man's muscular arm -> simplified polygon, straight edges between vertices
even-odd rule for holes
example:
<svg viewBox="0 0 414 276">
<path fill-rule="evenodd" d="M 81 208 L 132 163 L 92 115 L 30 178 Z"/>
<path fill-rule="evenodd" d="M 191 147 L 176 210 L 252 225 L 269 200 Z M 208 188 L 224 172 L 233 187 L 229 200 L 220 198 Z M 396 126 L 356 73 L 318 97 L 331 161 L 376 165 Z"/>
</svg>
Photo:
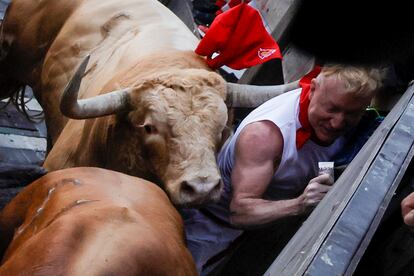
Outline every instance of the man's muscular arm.
<svg viewBox="0 0 414 276">
<path fill-rule="evenodd" d="M 261 199 L 268 186 L 272 177 L 277 169 L 282 156 L 283 148 L 283 137 L 278 127 L 269 121 L 259 121 L 246 126 L 240 135 L 236 143 L 235 164 L 232 173 L 232 180 L 233 194 L 230 206 L 231 216 L 231 223 L 239 227 L 246 227 L 266 224 L 281 218 L 301 214 L 307 211 L 318 203 L 330 188 L 329 186 L 320 184 L 331 184 L 328 175 L 323 175 L 311 180 L 302 195 L 297 198 L 293 199 L 274 201 Z"/>
</svg>

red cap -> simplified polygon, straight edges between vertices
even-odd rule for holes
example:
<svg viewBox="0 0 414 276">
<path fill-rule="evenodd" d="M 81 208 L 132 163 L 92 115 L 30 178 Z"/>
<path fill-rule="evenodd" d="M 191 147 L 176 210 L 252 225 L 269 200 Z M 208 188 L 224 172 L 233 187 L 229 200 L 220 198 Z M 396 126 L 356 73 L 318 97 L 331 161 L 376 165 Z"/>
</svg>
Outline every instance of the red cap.
<svg viewBox="0 0 414 276">
<path fill-rule="evenodd" d="M 245 2 L 217 16 L 210 27 L 208 31 L 195 50 L 196 53 L 203 56 L 207 56 L 207 63 L 212 69 L 216 69 L 224 65 L 226 65 L 234 69 L 241 69 L 250 67 L 267 61 L 276 58 L 282 58 L 278 45 L 269 34 L 263 25 L 261 17 L 257 10 L 249 6 Z M 215 58 L 211 58 L 214 52 L 219 53 Z"/>
</svg>

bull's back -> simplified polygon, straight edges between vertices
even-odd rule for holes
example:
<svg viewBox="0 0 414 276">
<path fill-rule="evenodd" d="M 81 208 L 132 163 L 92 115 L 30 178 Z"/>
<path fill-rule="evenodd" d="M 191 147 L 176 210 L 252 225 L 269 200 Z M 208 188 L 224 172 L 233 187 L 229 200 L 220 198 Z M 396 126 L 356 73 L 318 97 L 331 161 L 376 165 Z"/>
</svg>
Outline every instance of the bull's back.
<svg viewBox="0 0 414 276">
<path fill-rule="evenodd" d="M 2 71 L 7 71 L 10 77 L 20 79 L 28 84 L 33 85 L 34 77 L 39 77 L 39 73 L 37 69 L 43 62 L 45 56 L 51 45 L 65 23 L 71 15 L 79 6 L 82 0 L 65 1 L 47 0 L 40 1 L 24 0 L 13 0 L 9 5 L 2 25 L 2 52 L 5 55 L 1 61 L 1 67 Z"/>
<path fill-rule="evenodd" d="M 71 1 L 49 0 L 36 1 L 28 0 L 13 0 L 9 6 L 2 28 L 3 47 L 8 48 L 5 63 L 9 69 L 16 69 L 16 77 L 26 78 L 36 82 L 35 78 L 28 78 L 27 75 L 38 73 L 33 71 L 36 65 L 36 70 L 41 69 L 45 57 L 65 57 L 82 58 L 91 51 L 103 51 L 109 46 L 114 49 L 123 44 L 136 44 L 131 47 L 137 55 L 145 54 L 164 49 L 175 49 L 192 50 L 197 40 L 179 19 L 170 11 L 156 0 L 126 0 L 122 1 L 110 0 L 75 0 Z M 68 72 L 62 65 L 69 65 L 60 59 L 61 66 L 54 64 Z M 124 61 L 128 62 L 127 56 Z M 161 42 L 156 45 L 157 40 Z"/>
<path fill-rule="evenodd" d="M 180 217 L 163 192 L 152 183 L 115 172 L 94 168 L 74 168 L 51 173 L 33 183 L 8 205 L 3 212 L 11 213 L 21 207 L 22 198 L 27 197 L 26 191 L 36 196 L 36 200 L 31 199 L 32 204 L 27 206 L 23 223 L 18 226 L 14 237 L 4 257 L 0 271 L 0 275 L 16 275 L 20 273 L 42 273 L 50 275 L 64 274 L 73 275 L 100 275 L 104 274 L 123 275 L 164 275 L 168 274 L 191 275 L 195 273 L 191 257 L 184 245 L 182 223 Z M 0 221 L 6 217 L 2 212 Z"/>
<path fill-rule="evenodd" d="M 68 120 L 59 111 L 59 100 L 64 88 L 80 62 L 87 54 L 91 55 L 88 73 L 81 83 L 80 98 L 90 97 L 101 93 L 108 80 L 112 79 L 116 73 L 125 71 L 143 57 L 170 50 L 194 50 L 198 40 L 185 25 L 171 11 L 156 0 L 77 0 L 71 1 L 49 0 L 38 1 L 22 0 L 14 0 L 6 16 L 3 30 L 5 37 L 11 37 L 10 51 L 0 66 L 20 84 L 29 84 L 33 89 L 36 97 L 44 109 L 46 121 L 53 144 Z"/>
<path fill-rule="evenodd" d="M 80 98 L 98 95 L 106 83 L 118 73 L 129 69 L 142 59 L 160 52 L 171 50 L 193 51 L 197 43 L 197 39 L 184 24 L 168 9 L 156 0 L 126 0 L 122 1 L 108 0 L 84 0 L 74 13 L 70 16 L 48 51 L 42 73 L 42 80 L 43 88 L 48 90 L 52 87 L 64 87 L 80 62 L 87 54 L 91 55 L 88 73 L 81 83 Z"/>
</svg>

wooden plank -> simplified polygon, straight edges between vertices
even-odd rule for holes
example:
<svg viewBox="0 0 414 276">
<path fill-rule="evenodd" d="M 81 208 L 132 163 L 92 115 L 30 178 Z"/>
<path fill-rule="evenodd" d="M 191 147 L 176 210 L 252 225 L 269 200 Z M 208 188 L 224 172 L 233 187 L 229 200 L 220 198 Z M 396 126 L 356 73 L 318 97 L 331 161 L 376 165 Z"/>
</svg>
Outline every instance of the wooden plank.
<svg viewBox="0 0 414 276">
<path fill-rule="evenodd" d="M 0 210 L 2 210 L 11 200 L 13 198 L 24 188 L 22 187 L 18 187 L 14 188 L 0 189 Z"/>
<path fill-rule="evenodd" d="M 315 66 L 315 58 L 301 51 L 297 48 L 289 44 L 286 49 L 284 53 L 282 65 L 283 71 L 283 78 L 285 83 L 293 82 L 301 78 Z"/>
<path fill-rule="evenodd" d="M 300 4 L 300 0 L 256 0 L 256 4 L 267 26 L 271 31 L 271 35 L 278 43 L 283 54 L 287 44 L 287 37 L 288 29 Z M 264 64 L 258 65 L 247 69 L 240 79 L 238 83 L 251 84 L 262 84 L 256 79 L 265 74 L 269 74 L 265 71 L 273 71 L 273 75 L 275 75 L 275 69 L 280 71 L 282 69 L 275 66 L 271 66 Z"/>
<path fill-rule="evenodd" d="M 45 158 L 45 152 L 41 152 L 30 150 L 20 149 L 4 148 L 0 147 L 0 162 L 6 163 L 25 164 L 36 164 L 38 165 L 42 164 Z"/>
<path fill-rule="evenodd" d="M 37 130 L 33 123 L 28 120 L 19 112 L 16 109 L 13 105 L 9 104 L 9 105 L 5 107 L 6 108 L 0 110 L 0 126 L 3 127 L 8 127 L 24 129 L 33 131 Z"/>
<path fill-rule="evenodd" d="M 260 12 L 265 22 L 265 27 L 269 30 L 274 32 L 279 38 L 282 36 L 294 15 L 296 10 L 297 6 L 300 2 L 296 0 L 277 0 L 279 1 L 271 0 L 254 0 L 254 5 Z"/>
<path fill-rule="evenodd" d="M 391 130 L 406 108 L 414 92 L 413 86 L 411 86 L 370 138 L 344 172 L 324 199 L 316 208 L 267 271 L 264 275 L 302 275 L 307 268 L 335 223 L 347 205 L 366 173 Z"/>
<path fill-rule="evenodd" d="M 47 149 L 47 142 L 45 138 L 33 137 L 11 134 L 4 134 L 0 133 L 0 147 L 6 148 L 25 149 L 37 151 L 46 151 Z"/>
<path fill-rule="evenodd" d="M 0 162 L 0 189 L 22 187 L 27 185 L 36 179 L 46 174 L 48 172 L 42 167 L 37 165 L 29 164 L 24 164 L 4 163 Z"/>
<path fill-rule="evenodd" d="M 200 34 L 198 33 L 196 24 L 195 24 L 192 12 L 192 4 L 190 0 L 170 0 L 167 6 L 173 13 L 177 15 L 190 30 L 193 34 L 200 38 Z"/>
<path fill-rule="evenodd" d="M 410 103 L 388 137 L 375 160 L 350 201 L 314 258 L 306 272 L 307 275 L 352 275 L 359 260 L 354 258 L 361 257 L 366 248 L 360 248 L 362 240 L 369 241 L 377 228 L 380 221 L 413 156 L 414 132 L 414 104 L 413 99 Z M 352 260 L 353 264 L 351 268 L 349 266 Z M 359 254 L 355 255 L 358 250 Z"/>
<path fill-rule="evenodd" d="M 33 98 L 29 98 L 25 97 L 24 100 L 26 102 L 25 106 L 26 104 L 27 109 L 33 111 L 37 111 L 39 112 L 43 110 L 38 102 Z M 5 104 L 8 102 L 9 98 L 8 98 L 1 100 L 2 103 Z"/>
<path fill-rule="evenodd" d="M 42 133 L 38 131 L 32 131 L 23 129 L 13 128 L 4 127 L 0 127 L 0 133 L 5 134 L 12 134 L 25 136 L 32 137 L 47 138 L 47 137 L 46 133 Z"/>
<path fill-rule="evenodd" d="M 20 164 L 4 163 L 0 162 L 0 210 L 25 186 L 29 184 L 40 177 L 46 174 L 47 172 L 44 168 L 37 165 L 25 164 Z"/>
<path fill-rule="evenodd" d="M 0 18 L 4 18 L 4 14 L 7 7 L 10 3 L 10 0 L 0 0 Z"/>
<path fill-rule="evenodd" d="M 6 128 L 20 130 L 26 133 L 39 133 L 39 135 L 33 134 L 27 136 L 34 136 L 47 137 L 47 131 L 45 123 L 41 117 L 38 121 L 34 122 L 26 118 L 24 114 L 16 109 L 16 107 L 10 104 L 4 108 L 0 108 L 0 128 L 2 129 Z M 33 97 L 31 100 L 27 98 L 26 100 L 29 100 L 26 105 L 28 115 L 38 117 L 42 110 L 40 106 L 37 101 Z M 4 132 L 0 131 L 0 133 L 13 133 L 9 131 Z M 4 102 L 3 100 L 1 104 L 0 102 L 0 107 L 2 107 Z"/>
<path fill-rule="evenodd" d="M 359 246 L 357 251 L 353 257 L 345 273 L 347 275 L 352 275 L 355 271 L 367 248 L 379 226 L 388 207 L 393 199 L 395 195 L 395 192 L 399 185 L 394 185 L 401 182 L 404 176 L 402 172 L 407 172 L 407 167 L 410 168 L 407 161 L 412 159 L 414 155 L 414 149 L 412 147 L 409 154 L 406 160 L 402 166 L 398 176 L 392 186 L 389 190 L 381 206 L 379 206 L 378 211 L 369 229 L 365 235 L 363 240 L 361 241 L 361 245 Z M 411 258 L 414 258 L 414 255 L 411 255 Z"/>
</svg>

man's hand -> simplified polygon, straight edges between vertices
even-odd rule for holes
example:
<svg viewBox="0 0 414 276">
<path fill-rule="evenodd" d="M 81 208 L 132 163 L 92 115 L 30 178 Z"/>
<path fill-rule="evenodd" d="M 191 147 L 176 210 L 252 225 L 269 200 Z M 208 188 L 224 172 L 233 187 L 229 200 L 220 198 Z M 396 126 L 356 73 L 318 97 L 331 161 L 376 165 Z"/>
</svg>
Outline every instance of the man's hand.
<svg viewBox="0 0 414 276">
<path fill-rule="evenodd" d="M 323 174 L 312 179 L 311 179 L 309 183 L 302 194 L 299 198 L 301 203 L 303 212 L 309 211 L 319 203 L 330 189 L 334 181 L 333 181 L 332 177 L 328 174 Z"/>
<path fill-rule="evenodd" d="M 414 192 L 413 192 L 407 196 L 401 203 L 402 214 L 404 222 L 409 227 L 412 232 L 414 232 Z"/>
</svg>

